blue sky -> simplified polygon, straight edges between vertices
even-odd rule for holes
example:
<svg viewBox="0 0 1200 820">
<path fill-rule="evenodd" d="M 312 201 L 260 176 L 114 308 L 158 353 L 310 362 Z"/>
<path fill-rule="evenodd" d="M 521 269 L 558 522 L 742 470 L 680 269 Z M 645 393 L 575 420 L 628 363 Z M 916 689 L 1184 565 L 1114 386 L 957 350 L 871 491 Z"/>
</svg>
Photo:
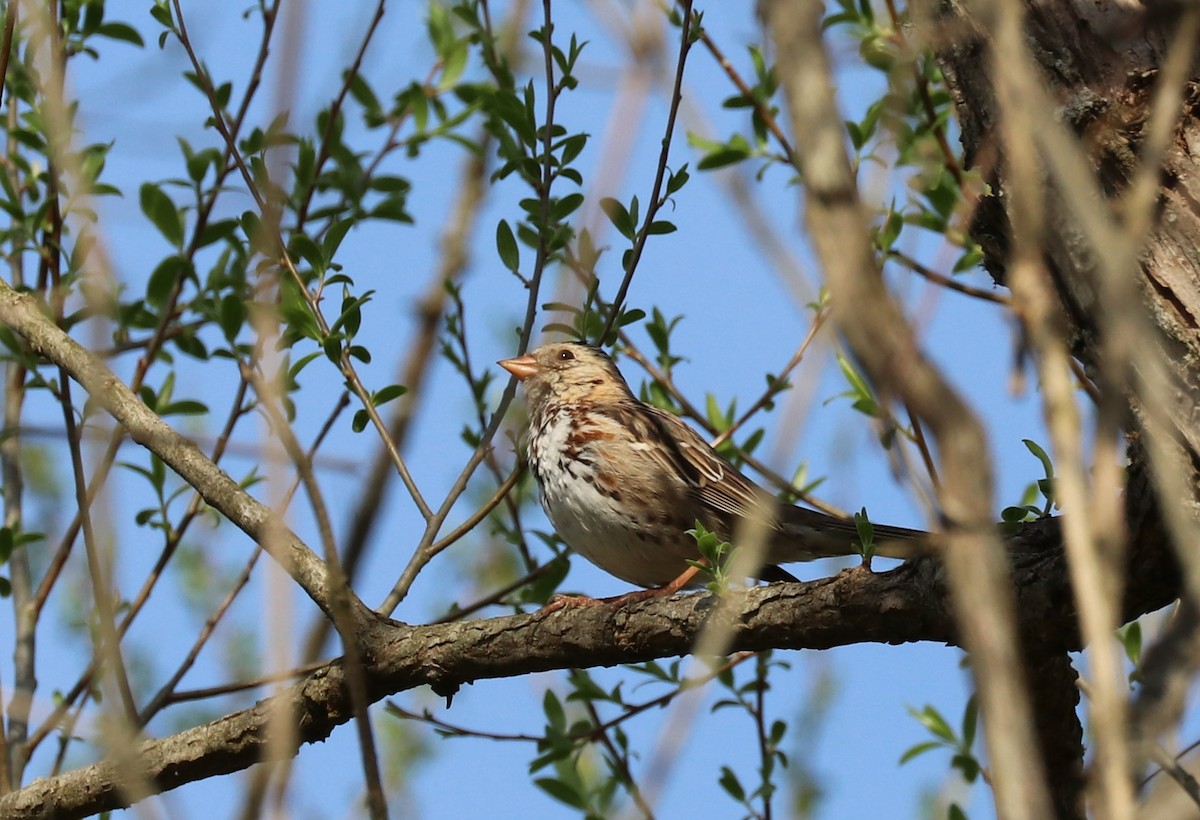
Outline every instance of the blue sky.
<svg viewBox="0 0 1200 820">
<path fill-rule="evenodd" d="M 695 172 L 668 215 L 680 230 L 650 243 L 629 296 L 629 305 L 685 316 L 672 345 L 688 358 L 675 372 L 680 386 L 697 404 L 712 390 L 723 405 L 736 396 L 745 408 L 763 388 L 763 374 L 784 364 L 807 330 L 805 309 L 744 227 L 721 174 Z M 793 668 L 775 679 L 770 701 L 774 715 L 794 724 L 816 680 L 828 675 L 836 693 L 820 732 L 788 749 L 820 777 L 826 792 L 819 816 L 915 816 L 923 794 L 941 787 L 948 760 L 937 752 L 899 768 L 898 757 L 927 734 L 904 710 L 932 703 L 955 721 L 970 690 L 958 650 L 935 646 L 868 646 L 780 655 Z M 109 2 L 108 17 L 136 24 L 148 41 L 145 50 L 114 43 L 98 62 L 75 60 L 71 78 L 86 142 L 113 142 L 106 178 L 131 192 L 143 181 L 181 176 L 177 134 L 200 146 L 217 145 L 217 134 L 203 130 L 203 99 L 178 78 L 186 63 L 177 43 L 160 50 L 144 3 Z M 428 284 L 463 151 L 450 143 L 433 143 L 414 162 L 396 161 L 394 171 L 411 179 L 414 226 L 379 223 L 354 230 L 338 258 L 358 288 L 377 291 L 364 313 L 362 338 L 376 356 L 360 373 L 371 388 L 390 383 L 414 328 L 413 302 Z M 928 348 L 986 421 L 997 470 L 997 508 L 1015 502 L 1039 469 L 1020 439 L 1044 440 L 1035 396 L 1009 394 L 1013 328 L 997 307 L 899 276 L 892 283 L 917 316 Z M 867 506 L 874 521 L 923 527 L 921 507 L 892 477 L 868 422 L 835 396 L 845 388 L 825 346 L 797 372 L 812 399 L 760 418 L 768 433 L 759 454 L 785 475 L 805 460 L 812 476 L 828 476 L 819 495 L 844 509 Z M 579 163 L 586 180 L 612 134 L 630 135 L 632 154 L 612 189 L 584 188 L 586 196 L 648 197 L 666 110 L 665 86 L 655 79 L 641 108 L 624 106 L 626 53 L 600 19 L 628 20 L 630 4 L 561 4 L 555 10 L 560 34 L 576 30 L 588 43 L 579 73 L 581 89 L 565 98 L 557 119 L 593 136 Z M 526 770 L 533 748 L 473 740 L 442 740 L 426 734 L 435 755 L 410 774 L 412 793 L 396 806 L 396 817 L 569 817 L 575 814 L 529 786 Z M 510 329 L 520 322 L 526 292 L 495 258 L 495 221 L 519 219 L 520 187 L 510 180 L 497 184 L 481 217 L 463 290 L 477 363 L 513 354 Z M 737 807 L 715 785 L 721 763 L 730 763 L 751 781 L 752 725 L 743 715 L 703 713 L 689 735 L 660 806 L 661 817 L 736 816 Z M 369 19 L 369 6 L 322 2 L 305 6 L 299 100 L 291 122 L 311 132 L 314 114 L 332 95 Z M 455 724 L 496 732 L 539 732 L 543 689 L 562 689 L 561 676 L 548 674 L 465 686 L 449 710 L 427 691 L 404 692 L 395 699 L 409 709 L 429 708 Z M 428 497 L 439 499 L 468 455 L 457 432 L 471 416 L 469 397 L 447 367 L 436 369 L 406 456 Z M 304 749 L 298 759 L 290 809 L 298 817 L 348 816 L 361 788 L 353 732 L 342 727 L 329 742 Z M 426 75 L 433 56 L 424 36 L 423 4 L 391 4 L 365 66 L 381 98 Z M 239 4 L 183 2 L 196 47 L 219 80 L 232 79 L 240 92 L 258 33 Z M 118 277 L 136 290 L 168 248 L 140 214 L 135 193 L 100 203 L 101 222 Z M 419 517 L 402 490 L 395 486 L 358 592 L 370 605 L 380 601 L 404 566 L 419 533 Z M 683 133 L 707 120 L 713 137 L 744 129 L 739 113 L 720 109 L 720 100 L 734 92 L 712 58 L 698 46 L 690 58 L 684 96 L 703 117 L 680 128 L 672 147 L 672 167 L 699 159 Z M 415 623 L 437 616 L 452 599 L 466 603 L 464 577 L 482 543 L 465 539 L 427 569 L 395 617 Z M 814 290 L 819 271 L 799 231 L 798 188 L 777 167 L 751 187 L 767 219 Z M 715 3 L 705 10 L 707 28 L 738 68 L 750 73 L 746 45 L 762 40 L 750 3 Z M 185 787 L 163 798 L 175 816 L 225 815 L 238 806 L 239 787 L 212 779 Z M 321 425 L 341 378 L 320 361 L 306 371 L 297 427 L 305 440 Z M 161 618 L 145 619 L 133 636 L 162 649 L 155 661 L 166 671 L 195 628 L 178 609 L 166 605 Z M 839 90 L 846 113 L 858 112 L 881 89 L 878 75 L 851 63 L 852 45 L 837 44 Z M 175 393 L 219 406 L 233 382 L 215 383 L 213 373 L 184 364 Z M 629 588 L 576 559 L 566 586 L 600 596 Z M 202 537 L 216 562 L 236 567 L 249 552 L 244 538 L 226 529 Z M 351 434 L 348 413 L 326 449 L 342 458 L 365 460 L 372 449 L 371 433 Z M 358 490 L 352 474 L 324 476 L 340 533 Z M 672 711 L 649 714 L 629 732 L 647 759 Z M 620 238 L 610 229 L 600 241 L 611 248 L 598 270 L 609 296 L 619 280 Z M 44 691 L 70 679 L 79 646 L 65 638 L 54 654 L 65 666 L 46 670 Z M 923 238 L 901 244 L 943 270 L 949 257 Z M 209 657 L 184 683 L 188 687 L 215 683 L 223 670 Z M 262 581 L 235 610 L 240 619 L 262 618 Z M 262 123 L 272 111 L 275 77 L 268 72 L 258 111 Z M 122 570 L 135 579 L 144 558 L 135 549 L 122 554 Z M 986 787 L 976 786 L 972 817 L 991 813 Z M 864 175 L 867 190 L 895 193 L 895 180 Z M 805 578 L 829 574 L 840 566 L 827 562 L 799 568 Z M 311 522 L 299 514 L 292 525 L 312 537 Z M 138 492 L 136 482 L 121 478 L 121 496 Z M 246 458 L 229 462 L 235 475 L 252 467 Z M 643 378 L 628 361 L 622 367 L 634 383 Z M 966 279 L 986 288 L 989 280 L 978 271 Z M 186 430 L 212 434 L 216 420 Z M 234 195 L 230 213 L 251 206 Z M 665 61 L 673 66 L 675 45 L 669 38 Z M 171 714 L 151 728 L 169 732 Z M 298 597 L 292 611 L 311 617 Z M 364 133 L 352 119 L 347 133 Z M 117 368 L 128 375 L 133 358 Z"/>
</svg>

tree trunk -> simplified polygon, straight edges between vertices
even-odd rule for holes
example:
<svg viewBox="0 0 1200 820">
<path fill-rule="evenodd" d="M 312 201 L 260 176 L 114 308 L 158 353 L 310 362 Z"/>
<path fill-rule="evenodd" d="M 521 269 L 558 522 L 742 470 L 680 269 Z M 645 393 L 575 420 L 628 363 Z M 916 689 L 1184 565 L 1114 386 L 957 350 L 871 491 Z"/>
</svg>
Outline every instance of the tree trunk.
<svg viewBox="0 0 1200 820">
<path fill-rule="evenodd" d="M 921 32 L 928 34 L 956 104 L 967 167 L 979 169 L 988 188 L 977 204 L 971 231 L 984 250 L 986 267 L 997 283 L 1008 286 L 1020 243 L 1034 242 L 1066 327 L 1069 348 L 1098 386 L 1101 419 L 1107 402 L 1127 434 L 1125 614 L 1146 612 L 1141 603 L 1180 593 L 1180 563 L 1195 595 L 1200 562 L 1193 560 L 1200 442 L 1200 91 L 1196 58 L 1196 13 L 1185 19 L 1176 4 L 1157 4 L 1149 11 L 1133 3 L 1048 0 L 1024 2 L 1024 42 L 1053 107 L 1052 117 L 1078 138 L 1076 155 L 1088 169 L 1074 178 L 1097 191 L 1092 204 L 1115 235 L 1145 219 L 1142 243 L 1130 246 L 1126 265 L 1106 257 L 1095 227 L 1081 213 L 1070 178 L 1056 162 L 1042 133 L 1027 135 L 1036 150 L 1042 218 L 1034 236 L 1021 233 L 1020 191 L 1014 188 L 1015 148 L 1006 141 L 1002 87 L 990 58 L 998 37 L 990 9 L 974 8 L 969 15 L 954 1 L 927 6 Z M 1165 678 L 1192 675 L 1197 635 L 1188 618 L 1163 640 L 1164 647 L 1141 670 L 1147 681 L 1133 711 L 1134 765 L 1144 762 L 1146 745 L 1171 723 L 1161 713 L 1177 715 L 1183 707 L 1153 693 L 1170 688 Z M 1072 749 L 1081 754 L 1077 731 L 1070 720 L 1042 724 L 1040 737 L 1059 814 L 1076 816 L 1081 779 L 1075 766 L 1066 764 Z M 1039 692 L 1038 713 L 1072 714 L 1058 686 Z M 1133 322 L 1123 325 L 1112 316 L 1121 306 L 1104 297 L 1126 287 Z M 1155 103 L 1175 118 L 1155 145 Z M 1147 195 L 1139 194 L 1139 170 L 1147 155 L 1158 162 L 1145 176 Z M 1177 79 L 1163 83 L 1173 46 L 1179 48 Z M 1033 659 L 1034 674 L 1062 674 L 1048 654 L 1046 666 Z M 1158 450 L 1142 433 L 1158 430 Z M 1129 362 L 1111 361 L 1124 344 Z M 1171 540 L 1183 545 L 1177 564 Z"/>
</svg>

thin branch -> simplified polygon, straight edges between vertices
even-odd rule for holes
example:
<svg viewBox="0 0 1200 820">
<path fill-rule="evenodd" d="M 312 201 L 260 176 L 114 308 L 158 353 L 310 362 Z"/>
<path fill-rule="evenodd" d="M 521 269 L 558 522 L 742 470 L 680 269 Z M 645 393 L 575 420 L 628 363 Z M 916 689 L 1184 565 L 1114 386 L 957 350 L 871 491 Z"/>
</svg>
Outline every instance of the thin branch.
<svg viewBox="0 0 1200 820">
<path fill-rule="evenodd" d="M 179 683 L 192 667 L 204 647 L 220 622 L 240 593 L 247 585 L 263 551 L 261 547 L 257 547 L 247 561 L 238 577 L 231 586 L 225 597 L 207 619 L 185 657 L 175 671 L 150 699 L 138 714 L 138 724 L 145 727 L 167 704 L 181 700 L 175 690 Z"/>
<path fill-rule="evenodd" d="M 919 55 L 913 54 L 910 58 L 914 86 L 917 91 L 926 119 L 926 126 L 932 130 L 942 155 L 944 164 L 954 178 L 958 188 L 962 189 L 964 177 L 957 153 L 950 147 L 944 124 L 939 120 L 929 87 L 921 70 Z M 905 49 L 913 50 L 905 32 L 909 27 L 901 17 L 894 0 L 885 0 L 892 26 L 892 35 Z"/>
<path fill-rule="evenodd" d="M 323 337 L 330 335 L 330 329 L 316 297 L 305 284 L 294 265 L 277 222 L 268 218 L 271 212 L 236 144 L 217 100 L 216 91 L 212 86 L 211 79 L 195 52 L 189 38 L 179 0 L 172 0 L 177 24 L 178 37 L 185 50 L 212 109 L 212 122 L 225 141 L 229 153 L 241 173 L 243 180 L 259 211 L 264 216 L 263 225 L 270 230 L 270 238 L 278 251 L 278 262 L 297 285 L 297 292 L 302 296 Z M 343 346 L 339 358 L 338 367 L 357 397 L 387 449 L 395 467 L 420 513 L 429 521 L 433 514 L 409 471 L 405 461 L 388 437 L 386 427 L 351 361 L 348 346 Z"/>
<path fill-rule="evenodd" d="M 539 179 L 534 187 L 539 199 L 539 231 L 532 274 L 526 284 L 529 293 L 526 303 L 526 310 L 518 340 L 518 352 L 525 352 L 529 347 L 540 300 L 541 286 L 546 266 L 552 257 L 549 244 L 550 196 L 553 183 L 556 178 L 556 167 L 551 149 L 551 135 L 554 131 L 556 100 L 565 87 L 554 81 L 553 26 L 549 0 L 544 0 L 542 50 L 546 89 L 544 123 L 539 127 L 544 137 Z M 459 474 L 436 513 L 428 519 L 424 533 L 399 579 L 376 611 L 389 616 L 405 598 L 417 576 L 431 558 L 429 550 L 451 509 L 464 492 L 477 467 L 484 461 L 506 413 L 516 394 L 516 377 L 509 377 L 497 407 L 476 448 Z M 514 22 L 522 10 L 518 3 L 512 12 Z"/>
<path fill-rule="evenodd" d="M 208 504 L 222 513 L 259 544 L 265 540 L 266 528 L 273 515 L 271 510 L 251 496 L 207 458 L 191 441 L 181 435 L 147 408 L 104 364 L 46 319 L 32 297 L 12 290 L 7 284 L 0 283 L 0 320 L 26 339 L 32 349 L 64 368 L 95 400 L 118 420 L 135 440 L 152 451 L 200 493 Z M 331 614 L 323 562 L 291 531 L 285 529 L 277 543 L 263 543 L 268 550 L 319 607 Z"/>
<path fill-rule="evenodd" d="M 383 18 L 386 4 L 385 0 L 379 0 L 350 67 L 343 73 L 343 81 L 327 112 L 326 125 L 321 137 L 312 175 L 313 179 L 318 179 L 331 155 L 331 145 L 333 133 L 341 126 L 339 122 L 341 111 L 353 83 L 360 75 L 361 67 L 369 46 Z M 313 184 L 308 189 L 304 198 L 297 208 L 296 219 L 297 230 L 304 225 L 308 211 L 318 186 Z"/>
<path fill-rule="evenodd" d="M 634 243 L 625 263 L 625 273 L 611 304 L 608 319 L 596 342 L 601 343 L 617 325 L 628 291 L 647 242 L 657 214 L 666 201 L 662 192 L 676 120 L 682 96 L 682 84 L 687 57 L 693 43 L 693 16 L 691 0 L 678 0 L 681 10 L 680 44 L 670 104 L 658 162 L 644 221 L 635 238 Z M 547 152 L 549 152 L 549 132 L 547 132 Z"/>
<path fill-rule="evenodd" d="M 716 436 L 711 442 L 712 446 L 716 447 L 728 440 L 746 423 L 758 413 L 769 405 L 775 397 L 789 387 L 788 376 L 799 364 L 828 317 L 828 312 L 823 309 L 816 313 L 805 337 L 785 366 L 769 381 L 768 387 L 752 405 L 728 428 Z"/>
<path fill-rule="evenodd" d="M 462 608 L 455 609 L 431 622 L 436 624 L 458 622 L 489 606 L 497 604 L 513 592 L 532 583 L 547 574 L 566 558 L 562 556 L 557 556 L 550 561 L 535 568 L 521 577 L 490 594 Z"/>
<path fill-rule="evenodd" d="M 327 507 L 308 454 L 304 452 L 279 404 L 281 399 L 278 379 L 266 383 L 251 367 L 243 367 L 243 376 L 254 386 L 277 437 L 295 466 L 309 499 L 310 508 L 317 522 L 325 558 L 325 568 L 333 621 L 342 643 L 349 690 L 372 817 L 377 819 L 387 816 L 374 738 L 368 713 L 369 702 L 364 669 L 364 648 L 360 644 L 353 608 L 356 601 L 341 563 Z"/>
<path fill-rule="evenodd" d="M 752 103 L 756 114 L 761 119 L 775 139 L 789 163 L 794 163 L 794 150 L 773 112 L 753 91 L 706 30 L 701 28 L 699 38 L 744 99 Z M 685 8 L 684 0 L 675 0 L 680 9 Z M 690 2 L 686 6 L 690 11 Z"/>
<path fill-rule="evenodd" d="M 168 700 L 170 704 L 199 701 L 262 688 L 271 684 L 292 681 L 314 673 L 329 666 L 331 661 L 319 661 L 302 665 L 294 669 L 244 680 L 231 682 L 210 687 L 176 691 L 169 696 Z"/>
<path fill-rule="evenodd" d="M 426 392 L 423 388 L 436 356 L 438 333 L 447 297 L 447 285 L 459 280 L 467 269 L 469 244 L 488 188 L 484 184 L 488 162 L 486 158 L 490 137 L 483 135 L 479 141 L 484 149 L 467 157 L 461 170 L 459 192 L 441 238 L 442 257 L 416 307 L 417 326 L 405 346 L 406 356 L 398 371 L 398 383 L 407 387 L 407 392 L 397 400 L 388 427 L 389 438 L 399 450 L 405 447 L 415 414 Z M 348 532 L 343 540 L 344 550 L 343 563 L 348 579 L 354 579 L 376 525 L 386 508 L 383 502 L 394 471 L 385 447 L 380 445 L 363 476 L 358 500 L 350 517 Z M 333 627 L 327 619 L 318 616 L 309 630 L 301 656 L 306 661 L 318 657 Z"/>
<path fill-rule="evenodd" d="M 888 252 L 888 257 L 898 261 L 913 272 L 934 283 L 951 290 L 979 299 L 999 304 L 1006 307 L 1011 306 L 1012 300 L 1007 295 L 971 286 L 937 272 L 917 261 L 901 251 L 893 249 Z"/>
<path fill-rule="evenodd" d="M 1065 508 L 1064 531 L 1073 584 L 1096 691 L 1089 714 L 1096 736 L 1097 775 L 1092 802 L 1101 817 L 1131 818 L 1134 801 L 1126 741 L 1126 690 L 1116 643 L 1111 637 L 1118 624 L 1120 554 L 1125 540 L 1118 507 L 1112 503 L 1117 488 L 1096 488 L 1097 496 L 1089 499 L 1081 419 L 1069 365 L 1066 335 L 1043 259 L 1044 203 L 1046 196 L 1035 142 L 1029 137 L 1049 111 L 1030 104 L 1041 82 L 1026 51 L 1023 10 L 1015 4 L 986 8 L 979 4 L 980 21 L 995 32 L 995 44 L 989 55 L 996 78 L 1004 149 L 1009 168 L 1014 244 L 1010 278 L 1017 313 L 1036 352 L 1046 421 L 1055 452 L 1055 494 Z M 1096 436 L 1095 472 L 1104 472 L 1118 433 L 1114 411 L 1125 412 L 1125 402 L 1119 393 L 1109 393 L 1102 402 Z M 1110 364 L 1123 370 L 1120 357 Z"/>
</svg>

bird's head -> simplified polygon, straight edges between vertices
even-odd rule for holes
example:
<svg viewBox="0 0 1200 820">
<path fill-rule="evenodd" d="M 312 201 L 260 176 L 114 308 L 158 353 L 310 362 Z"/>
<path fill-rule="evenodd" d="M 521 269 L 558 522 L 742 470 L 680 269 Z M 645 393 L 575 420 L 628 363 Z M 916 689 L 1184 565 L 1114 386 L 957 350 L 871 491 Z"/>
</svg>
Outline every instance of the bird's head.
<svg viewBox="0 0 1200 820">
<path fill-rule="evenodd" d="M 599 348 L 576 342 L 563 342 L 545 345 L 524 356 L 502 360 L 497 363 L 523 383 L 531 407 L 537 407 L 547 402 L 574 403 L 586 401 L 599 403 L 627 400 L 633 395 L 612 360 Z"/>
</svg>

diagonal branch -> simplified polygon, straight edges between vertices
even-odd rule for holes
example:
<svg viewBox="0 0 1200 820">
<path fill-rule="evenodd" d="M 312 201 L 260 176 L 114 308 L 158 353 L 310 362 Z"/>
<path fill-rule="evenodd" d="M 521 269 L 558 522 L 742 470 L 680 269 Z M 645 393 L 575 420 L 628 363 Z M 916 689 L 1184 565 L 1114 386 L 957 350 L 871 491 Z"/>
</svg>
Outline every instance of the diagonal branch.
<svg viewBox="0 0 1200 820">
<path fill-rule="evenodd" d="M 219 511 L 257 543 L 262 544 L 320 608 L 332 618 L 332 612 L 324 562 L 292 532 L 278 522 L 270 508 L 253 498 L 191 442 L 147 408 L 104 364 L 46 318 L 33 297 L 13 291 L 7 284 L 0 283 L 0 321 L 22 336 L 34 351 L 62 367 L 89 392 L 92 398 L 126 428 L 133 439 L 150 450 L 197 490 L 207 503 Z M 353 608 L 359 612 L 365 611 L 364 604 L 352 596 Z M 270 527 L 272 538 L 265 537 Z"/>
</svg>

